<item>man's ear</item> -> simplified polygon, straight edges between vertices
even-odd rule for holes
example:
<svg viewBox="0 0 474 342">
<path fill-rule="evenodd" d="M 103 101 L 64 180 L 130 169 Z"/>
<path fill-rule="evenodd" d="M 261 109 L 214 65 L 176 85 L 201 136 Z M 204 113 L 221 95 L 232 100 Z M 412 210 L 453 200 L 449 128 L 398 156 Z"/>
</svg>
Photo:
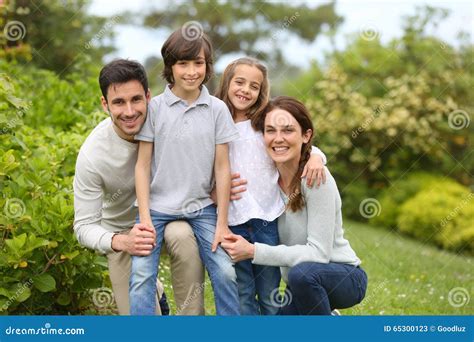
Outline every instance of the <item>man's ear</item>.
<svg viewBox="0 0 474 342">
<path fill-rule="evenodd" d="M 107 101 L 103 95 L 101 98 L 101 103 L 104 111 L 106 112 L 110 111 L 108 109 L 108 105 Z"/>
<path fill-rule="evenodd" d="M 303 141 L 304 143 L 308 143 L 310 139 L 312 134 L 312 130 L 310 129 L 308 129 L 303 135 Z"/>
<path fill-rule="evenodd" d="M 149 88 L 148 89 L 146 93 L 146 96 L 147 102 L 150 102 L 151 98 L 151 92 Z"/>
</svg>

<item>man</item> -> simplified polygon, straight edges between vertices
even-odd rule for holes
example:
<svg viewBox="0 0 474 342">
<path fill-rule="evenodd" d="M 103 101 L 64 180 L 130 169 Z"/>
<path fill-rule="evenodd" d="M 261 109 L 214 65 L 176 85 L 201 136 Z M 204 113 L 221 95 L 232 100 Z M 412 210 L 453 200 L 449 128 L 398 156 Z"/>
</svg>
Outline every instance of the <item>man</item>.
<svg viewBox="0 0 474 342">
<path fill-rule="evenodd" d="M 101 101 L 103 109 L 111 116 L 95 127 L 82 146 L 77 159 L 74 182 L 75 234 L 80 244 L 107 255 L 110 278 L 119 313 L 123 315 L 129 314 L 129 303 L 128 292 L 131 255 L 145 256 L 150 254 L 155 245 L 156 236 L 154 229 L 134 222 L 138 210 L 134 205 L 136 199 L 135 188 L 134 170 L 137 158 L 137 145 L 133 136 L 139 132 L 145 121 L 149 101 L 151 97 L 146 74 L 142 65 L 136 62 L 120 59 L 107 64 L 100 72 L 99 81 L 102 94 Z M 204 311 L 202 285 L 204 281 L 204 273 L 195 237 L 188 223 L 176 221 L 167 225 L 165 232 L 165 242 L 171 257 L 172 281 L 178 313 L 185 315 L 203 315 Z M 158 286 L 158 298 L 161 298 L 162 287 Z M 161 311 L 157 306 L 157 314 Z"/>
</svg>

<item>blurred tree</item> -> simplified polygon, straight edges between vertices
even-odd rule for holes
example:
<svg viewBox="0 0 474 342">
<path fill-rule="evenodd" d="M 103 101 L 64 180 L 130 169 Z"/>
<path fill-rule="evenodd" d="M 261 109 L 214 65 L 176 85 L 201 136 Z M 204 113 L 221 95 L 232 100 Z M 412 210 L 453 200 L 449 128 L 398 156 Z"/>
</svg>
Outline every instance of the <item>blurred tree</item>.
<svg viewBox="0 0 474 342">
<path fill-rule="evenodd" d="M 119 16 L 107 18 L 87 14 L 88 0 L 64 0 L 60 1 L 52 0 L 35 1 L 29 0 L 7 0 L 0 3 L 0 56 L 10 60 L 14 59 L 21 62 L 30 61 L 39 67 L 55 71 L 60 74 L 72 71 L 74 66 L 81 68 L 82 62 L 102 63 L 102 56 L 114 50 L 108 43 L 113 36 L 113 26 L 123 19 Z"/>
<path fill-rule="evenodd" d="M 206 1 L 193 0 L 176 4 L 170 1 L 159 10 L 156 10 L 145 17 L 143 25 L 154 28 L 166 28 L 175 29 L 184 25 L 189 25 L 189 29 L 201 26 L 205 33 L 209 35 L 214 47 L 216 60 L 225 55 L 235 53 L 242 53 L 253 56 L 272 64 L 279 65 L 285 63 L 283 52 L 287 40 L 295 37 L 307 43 L 313 42 L 319 34 L 325 30 L 333 30 L 344 20 L 335 13 L 335 3 L 331 2 L 312 9 L 306 5 L 292 5 L 285 2 L 272 2 L 260 0 L 252 1 L 239 0 L 229 1 L 210 0 Z M 191 22 L 196 20 L 199 24 Z"/>
</svg>

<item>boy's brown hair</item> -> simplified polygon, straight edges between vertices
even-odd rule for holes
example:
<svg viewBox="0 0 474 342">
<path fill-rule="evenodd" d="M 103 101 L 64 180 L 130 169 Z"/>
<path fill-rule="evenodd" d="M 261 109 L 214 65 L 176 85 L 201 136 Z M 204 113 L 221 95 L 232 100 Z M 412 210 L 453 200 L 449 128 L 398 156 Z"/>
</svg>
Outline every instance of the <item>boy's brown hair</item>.
<svg viewBox="0 0 474 342">
<path fill-rule="evenodd" d="M 186 26 L 183 27 L 173 32 L 165 42 L 161 50 L 164 63 L 164 68 L 162 72 L 162 76 L 168 83 L 173 84 L 174 80 L 172 71 L 172 67 L 178 60 L 193 60 L 197 58 L 202 48 L 203 49 L 206 63 L 206 73 L 203 84 L 209 80 L 213 73 L 213 49 L 209 38 L 205 33 L 201 32 L 197 35 L 190 36 L 186 34 Z"/>
</svg>

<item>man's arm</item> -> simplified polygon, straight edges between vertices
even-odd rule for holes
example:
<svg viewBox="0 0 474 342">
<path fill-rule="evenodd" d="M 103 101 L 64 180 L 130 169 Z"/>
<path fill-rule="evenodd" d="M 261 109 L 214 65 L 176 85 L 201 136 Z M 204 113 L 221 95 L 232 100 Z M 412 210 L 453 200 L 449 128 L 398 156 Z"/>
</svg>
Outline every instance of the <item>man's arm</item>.
<svg viewBox="0 0 474 342">
<path fill-rule="evenodd" d="M 95 170 L 84 154 L 79 153 L 76 165 L 75 175 L 73 184 L 74 192 L 74 208 L 75 212 L 74 223 L 74 231 L 79 243 L 84 246 L 98 251 L 102 253 L 108 253 L 113 251 L 112 246 L 112 238 L 115 234 L 101 226 L 103 198 L 102 181 L 100 175 Z"/>
<path fill-rule="evenodd" d="M 228 211 L 230 192 L 231 179 L 230 174 L 230 168 L 228 144 L 216 144 L 216 152 L 214 166 L 214 170 L 216 181 L 216 192 L 218 211 L 216 230 L 213 244 L 212 245 L 212 251 L 216 250 L 220 242 L 224 241 L 223 236 L 231 233 L 228 227 Z"/>
</svg>

